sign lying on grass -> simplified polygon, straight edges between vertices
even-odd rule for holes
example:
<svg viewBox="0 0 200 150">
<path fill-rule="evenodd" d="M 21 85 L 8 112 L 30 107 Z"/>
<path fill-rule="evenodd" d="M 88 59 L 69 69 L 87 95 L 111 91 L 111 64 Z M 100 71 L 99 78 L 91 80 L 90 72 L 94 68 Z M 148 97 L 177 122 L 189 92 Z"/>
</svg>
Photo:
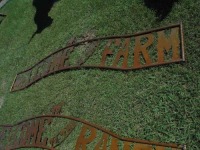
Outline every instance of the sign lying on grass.
<svg viewBox="0 0 200 150">
<path fill-rule="evenodd" d="M 123 138 L 103 128 L 88 122 L 81 119 L 63 115 L 61 113 L 62 104 L 58 104 L 51 109 L 51 113 L 44 115 L 31 118 L 20 122 L 14 125 L 0 125 L 0 148 L 7 150 L 11 150 L 22 148 L 38 148 L 51 150 L 62 149 L 67 149 L 84 150 L 88 149 L 101 150 L 154 150 L 164 150 L 167 148 L 170 150 L 180 150 L 184 148 L 184 146 L 179 146 L 175 144 L 171 144 L 154 142 L 150 141 L 127 138 Z"/>
<path fill-rule="evenodd" d="M 181 24 L 180 24 L 152 30 L 131 35 L 106 37 L 90 39 L 74 43 L 73 41 L 70 45 L 55 52 L 46 57 L 28 69 L 17 74 L 10 91 L 16 91 L 24 89 L 43 78 L 55 73 L 66 70 L 84 68 L 98 68 L 120 70 L 133 70 L 167 64 L 180 62 L 185 60 L 184 54 L 183 39 L 182 28 Z"/>
</svg>

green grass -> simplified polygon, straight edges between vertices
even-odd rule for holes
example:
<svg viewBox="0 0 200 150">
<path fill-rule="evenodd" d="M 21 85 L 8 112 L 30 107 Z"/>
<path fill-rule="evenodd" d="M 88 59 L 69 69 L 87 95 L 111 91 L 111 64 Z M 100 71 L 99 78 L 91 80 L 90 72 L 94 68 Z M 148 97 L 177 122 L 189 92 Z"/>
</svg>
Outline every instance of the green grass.
<svg viewBox="0 0 200 150">
<path fill-rule="evenodd" d="M 160 22 L 156 21 L 155 12 L 145 7 L 142 0 L 111 0 L 107 1 L 97 0 L 86 0 L 82 1 L 76 0 L 71 1 L 67 0 L 61 0 L 55 4 L 49 14 L 54 20 L 51 26 L 38 35 L 28 44 L 29 39 L 36 30 L 36 26 L 33 19 L 35 13 L 35 9 L 32 5 L 32 1 L 24 0 L 13 0 L 4 6 L 0 11 L 8 16 L 0 23 L 0 124 L 10 124 L 18 122 L 23 119 L 41 114 L 41 111 L 49 109 L 48 105 L 52 103 L 66 102 L 64 114 L 84 119 L 104 127 L 123 137 L 137 138 L 162 142 L 169 142 L 183 144 L 187 144 L 188 150 L 196 150 L 200 149 L 200 71 L 200 25 L 199 0 L 181 0 L 173 6 L 172 10 L 164 20 Z M 22 91 L 11 93 L 9 91 L 14 78 L 17 73 L 31 66 L 52 52 L 61 47 L 64 47 L 69 39 L 73 37 L 80 37 L 86 33 L 93 32 L 97 37 L 115 35 L 130 34 L 176 23 L 182 22 L 184 29 L 184 38 L 186 54 L 186 63 L 180 64 L 174 64 L 163 67 L 159 67 L 136 71 L 130 71 L 126 72 L 106 70 L 92 69 L 87 70 L 83 69 L 63 72 L 43 79 L 32 86 Z"/>
</svg>

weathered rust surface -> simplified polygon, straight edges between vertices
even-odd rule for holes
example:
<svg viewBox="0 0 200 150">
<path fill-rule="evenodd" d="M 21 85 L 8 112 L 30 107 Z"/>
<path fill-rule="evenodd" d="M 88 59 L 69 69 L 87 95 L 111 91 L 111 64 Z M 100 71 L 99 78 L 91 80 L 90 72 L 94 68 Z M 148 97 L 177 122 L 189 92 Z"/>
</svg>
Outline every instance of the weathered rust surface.
<svg viewBox="0 0 200 150">
<path fill-rule="evenodd" d="M 175 150 L 185 150 L 185 146 L 180 146 L 176 144 L 162 143 L 136 139 L 130 138 L 123 138 L 101 127 L 88 122 L 81 119 L 63 115 L 61 114 L 61 110 L 63 103 L 61 103 L 50 109 L 52 114 L 43 115 L 35 117 L 30 118 L 13 125 L 0 125 L 0 143 L 1 143 L 0 147 L 6 150 L 13 150 L 21 148 L 36 148 L 52 150 L 60 149 L 60 146 L 64 145 L 65 140 L 67 140 L 77 127 L 81 127 L 80 131 L 75 133 L 78 133 L 77 137 L 74 141 L 74 145 L 73 146 L 75 150 L 81 150 L 92 149 L 97 150 L 101 149 L 104 150 L 108 149 L 113 150 L 154 150 L 154 148 L 157 150 L 164 150 L 165 148 L 169 148 Z M 64 128 L 58 129 L 56 124 L 54 123 L 60 124 L 63 122 L 60 120 L 56 122 L 55 120 L 59 118 L 64 121 L 68 121 Z M 55 130 L 57 130 L 57 134 L 50 134 L 52 130 L 47 130 L 55 124 Z M 121 149 L 119 144 L 121 143 Z"/>
<path fill-rule="evenodd" d="M 185 59 L 183 41 L 183 33 L 181 24 L 177 24 L 162 28 L 152 30 L 131 35 L 117 36 L 106 37 L 100 38 L 86 39 L 82 41 L 76 41 L 76 39 L 71 40 L 67 46 L 61 49 L 60 49 L 46 57 L 28 69 L 17 74 L 10 91 L 17 91 L 22 90 L 30 86 L 41 79 L 55 73 L 66 70 L 85 68 L 95 68 L 119 70 L 134 70 L 168 64 L 181 62 L 186 60 Z M 100 50 L 99 63 L 93 64 L 87 63 L 88 59 L 95 56 L 99 55 Z M 76 59 L 72 58 L 77 49 L 85 50 L 83 54 Z M 104 42 L 108 43 L 102 47 Z"/>
</svg>

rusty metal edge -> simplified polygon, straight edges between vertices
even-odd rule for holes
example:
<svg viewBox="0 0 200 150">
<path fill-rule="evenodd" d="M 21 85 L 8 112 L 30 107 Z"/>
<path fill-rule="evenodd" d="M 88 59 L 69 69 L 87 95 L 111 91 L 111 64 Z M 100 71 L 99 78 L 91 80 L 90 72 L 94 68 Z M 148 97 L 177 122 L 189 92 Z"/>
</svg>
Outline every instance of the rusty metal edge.
<svg viewBox="0 0 200 150">
<path fill-rule="evenodd" d="M 15 150 L 21 148 L 39 148 L 51 150 L 54 150 L 54 148 L 50 148 L 46 146 L 42 146 L 32 145 L 25 145 L 27 146 L 22 146 L 12 147 L 8 149 L 11 150 Z"/>
<path fill-rule="evenodd" d="M 24 120 L 17 123 L 13 125 L 0 125 L 0 127 L 4 128 L 8 128 L 16 126 L 22 124 L 24 122 L 30 121 L 36 119 L 45 117 L 46 118 L 60 118 L 72 120 L 82 123 L 95 128 L 95 129 L 100 130 L 105 133 L 109 134 L 109 135 L 118 139 L 125 142 L 139 143 L 144 144 L 160 146 L 175 148 L 182 150 L 183 150 L 185 146 L 184 145 L 180 145 L 168 143 L 162 143 L 151 141 L 146 140 L 142 140 L 130 138 L 122 138 L 114 133 L 110 131 L 99 126 L 84 120 L 82 120 L 82 119 L 69 116 L 59 115 L 43 115 L 35 117 L 34 117 L 27 119 Z"/>
<path fill-rule="evenodd" d="M 184 41 L 183 28 L 182 22 L 181 21 L 180 26 L 181 40 L 181 46 L 182 54 L 182 58 L 185 62 L 185 54 Z"/>
<path fill-rule="evenodd" d="M 16 82 L 17 75 L 16 75 L 12 83 L 12 85 L 10 89 L 10 92 L 12 92 L 13 87 L 15 82 Z"/>
<path fill-rule="evenodd" d="M 88 69 L 97 68 L 101 69 L 114 70 L 128 71 L 132 70 L 136 70 L 145 69 L 151 67 L 155 67 L 163 65 L 169 65 L 167 64 L 178 63 L 186 61 L 182 59 L 179 59 L 181 60 L 167 62 L 156 64 L 157 63 L 146 66 L 145 65 L 139 68 L 125 68 L 125 69 L 117 67 L 101 66 L 87 65 L 89 66 L 85 65 L 87 66 L 82 65 L 84 66 L 76 66 L 66 67 L 62 69 L 57 70 L 53 72 L 50 72 L 46 74 L 32 82 L 31 82 L 24 87 L 20 89 L 10 91 L 10 92 L 14 92 L 23 90 L 27 88 L 33 84 L 44 78 L 57 73 L 64 71 L 70 70 L 74 70 L 84 68 Z"/>
</svg>

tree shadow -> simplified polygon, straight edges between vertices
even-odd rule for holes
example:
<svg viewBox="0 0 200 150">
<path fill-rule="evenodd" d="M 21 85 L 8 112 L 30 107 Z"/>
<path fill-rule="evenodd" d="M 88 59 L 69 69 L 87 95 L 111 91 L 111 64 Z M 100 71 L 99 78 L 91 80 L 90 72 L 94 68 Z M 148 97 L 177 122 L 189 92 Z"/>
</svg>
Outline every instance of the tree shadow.
<svg viewBox="0 0 200 150">
<path fill-rule="evenodd" d="M 171 10 L 175 2 L 177 2 L 180 0 L 144 0 L 144 2 L 147 8 L 148 7 L 150 9 L 154 10 L 156 14 L 156 16 L 158 19 L 158 21 L 161 21 L 166 18 L 169 13 Z"/>
<path fill-rule="evenodd" d="M 48 27 L 52 24 L 53 20 L 49 15 L 48 17 L 48 14 L 55 3 L 59 1 L 60 0 L 33 0 L 33 3 L 32 3 L 35 8 L 36 8 L 36 12 L 34 17 L 34 21 L 37 26 L 37 29 L 33 34 L 29 42 L 30 42 L 35 35 L 41 33 L 44 29 Z"/>
</svg>

